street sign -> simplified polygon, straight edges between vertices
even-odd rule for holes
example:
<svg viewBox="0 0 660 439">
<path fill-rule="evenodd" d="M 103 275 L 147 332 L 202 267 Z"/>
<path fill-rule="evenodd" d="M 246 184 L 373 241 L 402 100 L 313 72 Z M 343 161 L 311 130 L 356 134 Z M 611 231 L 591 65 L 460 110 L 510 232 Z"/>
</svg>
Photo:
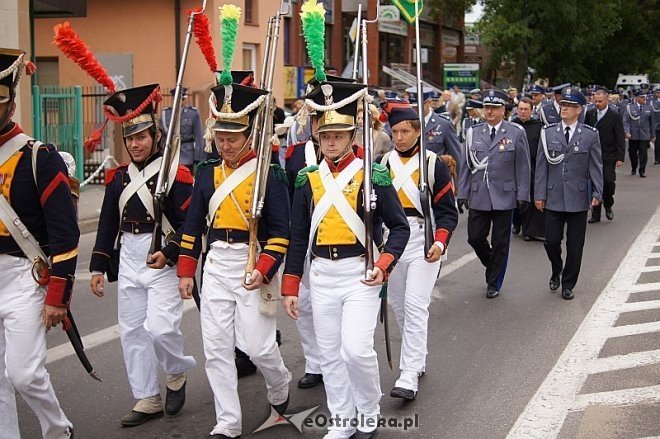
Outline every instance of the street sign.
<svg viewBox="0 0 660 439">
<path fill-rule="evenodd" d="M 456 85 L 463 91 L 465 92 L 475 88 L 479 88 L 480 79 L 479 78 L 479 64 L 465 63 L 446 63 L 443 67 L 443 84 L 445 88 L 450 88 Z"/>
</svg>

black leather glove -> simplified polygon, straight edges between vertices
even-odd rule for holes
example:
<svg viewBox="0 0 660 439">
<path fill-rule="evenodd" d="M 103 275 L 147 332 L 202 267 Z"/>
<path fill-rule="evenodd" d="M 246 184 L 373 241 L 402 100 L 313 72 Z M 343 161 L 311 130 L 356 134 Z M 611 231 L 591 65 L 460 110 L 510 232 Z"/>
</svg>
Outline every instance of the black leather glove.
<svg viewBox="0 0 660 439">
<path fill-rule="evenodd" d="M 527 201 L 517 201 L 517 208 L 519 213 L 522 214 L 523 214 L 528 210 L 529 206 L 529 202 Z"/>
<path fill-rule="evenodd" d="M 460 214 L 462 214 L 466 212 L 469 208 L 468 200 L 466 199 L 458 199 L 457 202 L 458 209 Z M 464 210 L 465 208 L 465 212 Z"/>
</svg>

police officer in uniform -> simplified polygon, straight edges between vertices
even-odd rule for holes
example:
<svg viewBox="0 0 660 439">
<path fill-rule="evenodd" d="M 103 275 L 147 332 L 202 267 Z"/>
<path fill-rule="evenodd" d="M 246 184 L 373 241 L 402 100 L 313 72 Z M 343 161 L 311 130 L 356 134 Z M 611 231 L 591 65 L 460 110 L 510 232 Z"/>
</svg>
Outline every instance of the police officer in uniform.
<svg viewBox="0 0 660 439">
<path fill-rule="evenodd" d="M 431 99 L 432 89 L 425 87 L 423 91 L 423 103 L 421 107 L 417 105 L 419 111 L 423 111 L 425 118 L 425 143 L 428 150 L 440 155 L 449 154 L 459 163 L 461 150 L 458 136 L 452 122 L 448 119 L 435 113 L 431 107 Z M 410 103 L 414 105 L 417 103 L 417 87 L 413 87 L 406 89 L 410 96 Z"/>
<path fill-rule="evenodd" d="M 379 307 L 381 285 L 403 252 L 410 234 L 408 223 L 386 168 L 373 163 L 373 186 L 377 199 L 373 220 L 373 239 L 380 252 L 372 271 L 365 280 L 363 204 L 363 189 L 364 163 L 354 153 L 352 147 L 355 133 L 357 106 L 361 104 L 365 85 L 324 81 L 311 98 L 316 103 L 319 143 L 324 156 L 318 166 L 307 167 L 298 174 L 291 218 L 291 243 L 285 267 L 282 285 L 285 309 L 290 317 L 297 318 L 298 297 L 300 282 L 309 282 L 315 332 L 321 359 L 321 368 L 331 416 L 365 422 L 331 425 L 325 438 L 374 438 L 377 434 L 375 420 L 379 417 L 381 393 L 377 357 L 374 348 L 374 335 Z M 382 221 L 389 230 L 389 237 L 383 248 Z M 343 101 L 352 96 L 356 98 L 340 107 L 333 103 Z M 311 266 L 304 268 L 311 258 Z M 309 280 L 302 277 L 306 272 Z"/>
<path fill-rule="evenodd" d="M 0 436 L 8 438 L 20 438 L 15 394 L 16 390 L 34 412 L 40 423 L 43 438 L 52 439 L 73 438 L 73 428 L 60 406 L 45 367 L 47 354 L 46 331 L 65 321 L 71 300 L 78 251 L 79 231 L 65 163 L 53 145 L 41 143 L 24 134 L 20 126 L 11 120 L 16 110 L 15 98 L 20 78 L 26 69 L 31 73 L 34 66 L 27 61 L 24 51 L 0 48 L 0 148 L 0 211 L 0 270 L 4 277 L 0 290 L 0 405 Z M 18 219 L 26 228 L 24 232 L 15 224 Z M 35 256 L 41 258 L 40 262 L 34 261 Z"/>
<path fill-rule="evenodd" d="M 557 123 L 561 121 L 560 114 L 560 110 L 559 101 L 561 98 L 562 90 L 567 87 L 571 87 L 569 83 L 568 83 L 548 88 L 554 92 L 554 100 L 551 100 L 544 105 L 541 106 L 540 113 L 540 118 L 545 126 L 552 124 Z"/>
<path fill-rule="evenodd" d="M 258 237 L 262 250 L 258 257 L 255 269 L 250 274 L 251 282 L 247 283 L 244 272 L 248 259 L 250 208 L 254 191 L 258 158 L 252 148 L 251 128 L 260 106 L 250 109 L 249 105 L 266 95 L 266 91 L 253 87 L 233 83 L 229 85 L 218 85 L 211 90 L 215 97 L 216 107 L 211 109 L 215 121 L 213 127 L 213 143 L 221 157 L 201 165 L 197 176 L 190 208 L 181 241 L 181 254 L 178 270 L 180 295 L 186 300 L 192 297 L 193 280 L 196 270 L 208 219 L 208 251 L 204 266 L 200 313 L 207 376 L 214 395 L 216 422 L 210 437 L 225 438 L 241 437 L 242 429 L 242 415 L 237 386 L 237 373 L 234 361 L 234 348 L 238 344 L 260 370 L 267 384 L 267 399 L 274 410 L 281 414 L 288 407 L 290 374 L 284 364 L 276 340 L 276 316 L 261 311 L 263 289 L 277 287 L 276 275 L 289 245 L 289 201 L 284 170 L 278 165 L 273 163 L 267 173 L 265 201 L 258 227 Z"/>
<path fill-rule="evenodd" d="M 655 90 L 653 99 L 651 103 L 653 110 L 654 117 L 655 123 L 655 135 L 656 143 L 660 133 L 660 85 Z M 660 147 L 656 144 L 654 146 L 654 165 L 660 164 Z"/>
<path fill-rule="evenodd" d="M 199 111 L 195 106 L 189 105 L 182 105 L 180 120 L 180 134 L 181 138 L 179 163 L 187 167 L 192 172 L 194 172 L 194 166 L 205 159 L 203 132 L 201 119 Z M 169 128 L 172 112 L 172 107 L 168 107 L 163 110 L 161 118 L 161 125 L 166 136 Z M 182 87 L 182 100 L 186 99 L 188 91 L 186 87 Z M 174 96 L 176 89 L 171 89 L 171 95 Z"/>
<path fill-rule="evenodd" d="M 545 95 L 546 91 L 544 87 L 537 84 L 533 84 L 530 88 L 529 92 L 532 103 L 532 118 L 536 119 L 540 119 L 541 108 L 545 102 Z M 532 147 L 536 148 L 537 144 Z"/>
<path fill-rule="evenodd" d="M 447 165 L 432 152 L 428 152 L 427 161 L 434 225 L 434 242 L 426 255 L 422 201 L 418 186 L 420 177 L 419 154 L 421 133 L 418 115 L 410 105 L 393 106 L 388 118 L 393 131 L 394 150 L 376 160 L 388 168 L 394 185 L 407 217 L 410 228 L 410 238 L 404 252 L 389 278 L 389 299 L 395 314 L 402 336 L 400 363 L 400 376 L 390 393 L 392 397 L 413 400 L 417 395 L 419 378 L 425 373 L 427 348 L 428 323 L 431 294 L 439 273 L 442 256 L 445 252 L 458 221 L 458 212 L 456 208 L 451 175 Z"/>
<path fill-rule="evenodd" d="M 96 241 L 90 263 L 92 293 L 99 297 L 104 296 L 104 275 L 108 275 L 109 282 L 116 269 L 115 244 L 120 242 L 118 274 L 118 319 L 120 338 L 130 385 L 137 402 L 129 414 L 121 418 L 121 426 L 130 427 L 139 425 L 164 414 L 174 415 L 180 412 L 185 402 L 186 372 L 195 367 L 195 358 L 183 354 L 183 338 L 180 328 L 184 306 L 176 287 L 177 280 L 174 265 L 178 260 L 181 231 L 190 202 L 193 179 L 187 167 L 179 166 L 166 199 L 162 219 L 165 244 L 161 251 L 149 256 L 154 224 L 153 196 L 162 160 L 161 135 L 156 122 L 158 83 L 115 92 L 103 103 L 107 108 L 111 108 L 117 122 L 121 122 L 124 144 L 132 161 L 109 171 L 105 180 L 106 188 L 100 215 Z M 162 401 L 158 376 L 158 365 L 167 373 L 165 405 Z M 140 113 L 137 108 L 144 103 L 148 103 Z"/>
<path fill-rule="evenodd" d="M 568 301 L 574 298 L 573 290 L 578 280 L 586 231 L 588 207 L 599 205 L 603 188 L 602 157 L 598 131 L 593 127 L 580 123 L 578 119 L 586 100 L 583 94 L 576 88 L 566 87 L 560 97 L 562 122 L 545 127 L 542 131 L 537 156 L 535 182 L 535 207 L 545 213 L 545 248 L 551 263 L 552 270 L 549 287 L 553 292 L 562 286 L 562 297 Z M 563 265 L 561 244 L 566 226 L 566 261 Z M 587 187 L 590 180 L 592 187 L 592 198 L 590 201 Z"/>
<path fill-rule="evenodd" d="M 646 178 L 645 174 L 648 157 L 648 150 L 650 146 L 650 142 L 654 142 L 656 133 L 655 126 L 655 114 L 652 106 L 646 103 L 645 90 L 639 89 L 634 92 L 635 98 L 635 102 L 628 104 L 623 114 L 623 120 L 625 135 L 629 142 L 629 155 L 631 162 L 631 175 L 635 175 L 639 165 L 639 177 Z"/>
<path fill-rule="evenodd" d="M 468 129 L 473 126 L 477 125 L 483 122 L 483 104 L 480 99 L 476 100 L 471 98 L 469 98 L 466 104 L 467 117 L 461 121 L 462 126 L 460 140 L 462 144 L 465 140 L 465 135 Z"/>
<path fill-rule="evenodd" d="M 519 125 L 504 120 L 505 107 L 508 97 L 502 90 L 485 90 L 482 95 L 483 99 L 485 123 L 471 127 L 467 133 L 462 164 L 459 168 L 458 201 L 459 210 L 462 214 L 464 208 L 469 208 L 468 227 L 468 242 L 474 249 L 481 262 L 486 268 L 487 298 L 494 298 L 498 296 L 504 277 L 510 241 L 512 213 L 517 206 L 522 215 L 528 207 L 530 191 L 530 160 L 528 144 L 524 129 Z M 487 240 L 492 224 L 491 245 Z"/>
</svg>

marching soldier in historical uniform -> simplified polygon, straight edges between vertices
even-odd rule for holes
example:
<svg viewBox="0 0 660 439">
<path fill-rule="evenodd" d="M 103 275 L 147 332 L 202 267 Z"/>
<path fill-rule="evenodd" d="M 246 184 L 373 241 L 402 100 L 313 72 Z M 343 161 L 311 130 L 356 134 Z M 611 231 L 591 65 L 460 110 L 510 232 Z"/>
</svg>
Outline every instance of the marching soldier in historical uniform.
<svg viewBox="0 0 660 439">
<path fill-rule="evenodd" d="M 181 135 L 179 163 L 187 167 L 191 172 L 194 172 L 194 166 L 200 162 L 205 160 L 203 132 L 201 118 L 199 111 L 196 106 L 188 105 L 182 105 L 180 120 L 180 137 Z M 161 125 L 166 135 L 169 128 L 172 112 L 172 107 L 166 107 L 163 111 L 161 117 Z M 185 100 L 187 96 L 187 88 L 182 86 L 182 99 Z M 172 89 L 170 93 L 173 97 L 176 89 Z"/>
<path fill-rule="evenodd" d="M 377 357 L 374 348 L 374 335 L 379 307 L 381 285 L 403 252 L 410 233 L 408 223 L 387 171 L 382 165 L 373 164 L 373 187 L 377 202 L 373 217 L 373 240 L 380 254 L 375 262 L 373 271 L 365 278 L 365 235 L 363 199 L 364 166 L 371 166 L 355 156 L 352 147 L 355 136 L 357 105 L 361 104 L 367 86 L 360 84 L 323 82 L 312 97 L 316 112 L 319 142 L 324 158 L 318 165 L 301 170 L 296 181 L 296 191 L 292 210 L 291 241 L 283 278 L 282 292 L 285 297 L 285 309 L 290 317 L 297 318 L 299 287 L 304 273 L 308 273 L 314 324 L 321 361 L 321 367 L 330 413 L 341 418 L 375 420 L 356 424 L 330 426 L 327 438 L 374 438 L 377 433 L 375 421 L 380 413 L 380 389 Z M 390 232 L 384 247 L 381 225 L 383 221 Z M 342 107 L 334 102 L 345 102 Z"/>
<path fill-rule="evenodd" d="M 404 208 L 410 228 L 410 238 L 404 252 L 389 278 L 389 299 L 395 314 L 402 336 L 402 343 L 400 359 L 400 376 L 390 393 L 392 397 L 414 400 L 418 391 L 418 380 L 426 371 L 428 323 L 431 294 L 440 270 L 441 258 L 447 248 L 452 234 L 457 225 L 458 218 L 451 175 L 447 165 L 435 153 L 428 151 L 427 164 L 433 216 L 435 226 L 434 243 L 426 255 L 422 201 L 418 186 L 420 177 L 419 160 L 420 137 L 421 133 L 418 114 L 404 101 L 399 105 L 393 106 L 388 116 L 393 132 L 394 150 L 376 160 L 389 169 L 394 188 Z"/>
<path fill-rule="evenodd" d="M 73 438 L 73 426 L 61 409 L 46 369 L 46 331 L 62 323 L 66 326 L 67 310 L 71 302 L 78 250 L 79 231 L 65 164 L 53 145 L 44 144 L 24 134 L 20 126 L 12 120 L 16 107 L 15 99 L 21 75 L 34 72 L 34 65 L 27 61 L 25 51 L 0 48 L 0 188 L 0 269 L 3 274 L 3 285 L 0 289 L 0 329 L 0 418 L 1 437 L 20 438 L 14 391 L 17 391 L 34 412 L 39 420 L 43 437 L 49 439 Z"/>
<path fill-rule="evenodd" d="M 244 273 L 248 261 L 250 210 L 256 180 L 257 160 L 251 135 L 254 119 L 267 94 L 264 90 L 235 83 L 218 85 L 212 89 L 215 105 L 211 109 L 214 124 L 211 129 L 212 142 L 221 157 L 200 165 L 181 243 L 181 255 L 178 270 L 180 295 L 186 300 L 192 297 L 193 280 L 202 248 L 202 236 L 207 233 L 208 249 L 203 274 L 200 315 L 207 376 L 214 394 L 216 423 L 211 432 L 211 437 L 226 438 L 240 437 L 242 430 L 242 417 L 237 385 L 237 373 L 234 361 L 234 348 L 238 344 L 262 373 L 266 381 L 268 402 L 279 413 L 283 413 L 288 405 L 290 375 L 282 359 L 276 340 L 276 319 L 274 314 L 261 312 L 262 298 L 267 288 L 277 288 L 276 274 L 289 245 L 289 201 L 284 170 L 274 163 L 268 171 L 264 206 L 258 225 L 258 239 L 262 249 L 248 283 Z"/>
<path fill-rule="evenodd" d="M 483 94 L 484 116 L 486 122 L 472 127 L 468 130 L 462 163 L 459 167 L 458 204 L 460 213 L 465 208 L 469 208 L 468 226 L 468 241 L 485 267 L 487 288 L 486 297 L 493 298 L 498 296 L 503 281 L 508 257 L 513 209 L 517 206 L 522 215 L 529 205 L 530 167 L 529 149 L 524 129 L 521 126 L 504 120 L 505 107 L 508 97 L 502 90 L 485 90 Z M 492 225 L 491 244 L 487 240 Z"/>
<path fill-rule="evenodd" d="M 460 163 L 460 143 L 455 127 L 449 119 L 435 113 L 431 107 L 431 95 L 432 89 L 428 88 L 424 88 L 423 92 L 422 105 L 417 105 L 418 111 L 423 111 L 425 118 L 425 143 L 428 150 L 440 155 L 449 154 L 455 159 L 457 163 Z M 405 90 L 410 94 L 410 103 L 414 105 L 418 104 L 417 99 L 417 87 L 411 87 Z"/>
<path fill-rule="evenodd" d="M 631 163 L 631 175 L 635 175 L 639 170 L 639 177 L 645 178 L 646 166 L 648 158 L 648 150 L 650 146 L 650 142 L 654 142 L 656 133 L 655 120 L 655 114 L 652 106 L 646 103 L 645 90 L 639 89 L 634 92 L 635 96 L 635 101 L 627 105 L 623 113 L 623 120 L 625 136 L 629 141 L 629 156 Z"/>
<path fill-rule="evenodd" d="M 159 84 L 151 84 L 115 92 L 104 102 L 104 106 L 112 115 L 111 120 L 121 124 L 122 136 L 131 161 L 107 172 L 105 182 L 106 186 L 95 243 L 90 264 L 92 293 L 99 297 L 104 297 L 104 274 L 109 281 L 118 280 L 118 323 L 125 364 L 134 398 L 138 400 L 131 412 L 121 419 L 121 424 L 126 427 L 136 426 L 165 414 L 174 415 L 180 412 L 185 402 L 186 372 L 194 368 L 196 363 L 194 358 L 183 354 L 183 338 L 180 328 L 184 305 L 178 294 L 175 268 L 179 253 L 179 239 L 192 193 L 192 175 L 186 167 L 180 165 L 166 199 L 163 217 L 164 248 L 155 254 L 149 254 L 155 224 L 153 196 L 162 161 L 161 138 L 156 116 L 159 97 Z M 167 374 L 165 405 L 161 397 L 158 366 Z"/>
<path fill-rule="evenodd" d="M 605 87 L 595 86 L 593 100 L 594 108 L 587 111 L 585 123 L 594 127 L 598 130 L 603 162 L 603 189 L 602 198 L 607 220 L 612 220 L 614 216 L 613 210 L 616 175 L 615 169 L 622 167 L 625 157 L 625 138 L 622 115 L 618 113 L 613 105 L 609 105 L 608 96 L 609 92 Z M 587 222 L 595 223 L 600 221 L 601 213 L 601 204 L 592 207 L 591 217 Z"/>
<path fill-rule="evenodd" d="M 582 109 L 586 104 L 586 99 L 578 89 L 567 87 L 560 98 L 562 123 L 549 125 L 542 130 L 537 157 L 535 181 L 535 207 L 545 213 L 545 248 L 551 263 L 552 271 L 548 286 L 553 292 L 562 286 L 562 297 L 568 301 L 574 298 L 573 290 L 578 280 L 586 231 L 588 207 L 600 204 L 603 186 L 602 161 L 601 149 L 597 130 L 578 121 Z M 566 260 L 563 264 L 561 243 L 563 239 L 566 225 Z M 589 199 L 588 185 L 591 181 L 592 199 Z"/>
</svg>

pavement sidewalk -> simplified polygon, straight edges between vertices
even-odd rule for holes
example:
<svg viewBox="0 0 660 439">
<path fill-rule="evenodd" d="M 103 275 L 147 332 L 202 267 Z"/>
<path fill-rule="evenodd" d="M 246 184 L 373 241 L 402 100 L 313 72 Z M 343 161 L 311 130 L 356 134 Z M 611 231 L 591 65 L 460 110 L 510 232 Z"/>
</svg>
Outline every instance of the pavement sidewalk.
<svg viewBox="0 0 660 439">
<path fill-rule="evenodd" d="M 78 207 L 78 221 L 81 234 L 86 233 L 96 232 L 102 204 L 105 189 L 105 185 L 90 184 L 81 189 Z"/>
</svg>

